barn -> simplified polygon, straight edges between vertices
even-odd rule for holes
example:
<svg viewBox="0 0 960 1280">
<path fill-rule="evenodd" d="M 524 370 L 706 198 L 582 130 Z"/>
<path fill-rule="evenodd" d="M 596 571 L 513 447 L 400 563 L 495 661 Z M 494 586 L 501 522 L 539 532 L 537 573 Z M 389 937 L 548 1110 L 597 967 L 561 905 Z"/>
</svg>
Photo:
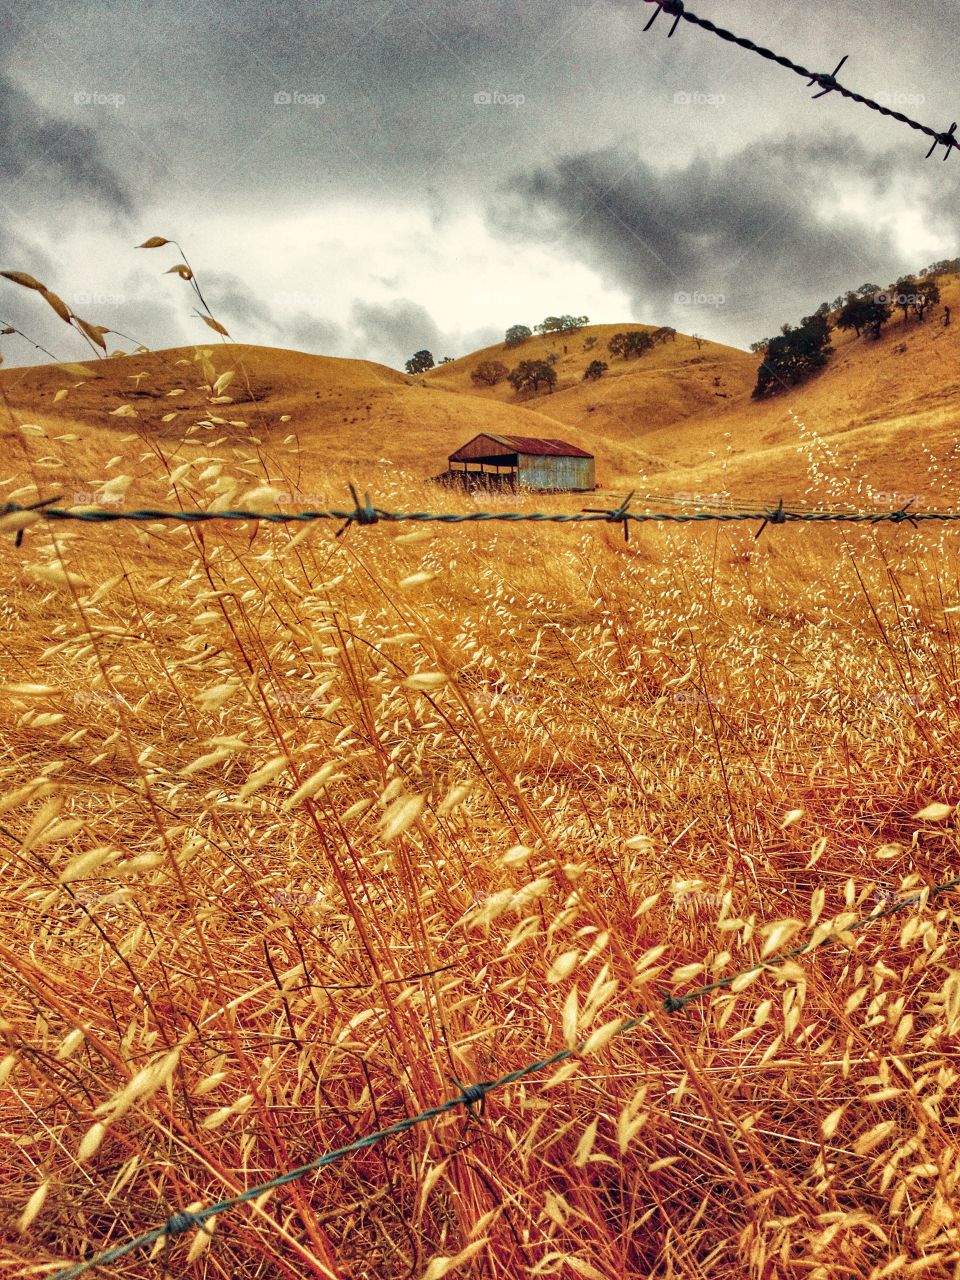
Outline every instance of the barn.
<svg viewBox="0 0 960 1280">
<path fill-rule="evenodd" d="M 448 457 L 448 470 L 436 479 L 470 488 L 475 487 L 583 492 L 595 489 L 595 460 L 593 455 L 562 440 L 483 433 L 473 438 Z"/>
</svg>

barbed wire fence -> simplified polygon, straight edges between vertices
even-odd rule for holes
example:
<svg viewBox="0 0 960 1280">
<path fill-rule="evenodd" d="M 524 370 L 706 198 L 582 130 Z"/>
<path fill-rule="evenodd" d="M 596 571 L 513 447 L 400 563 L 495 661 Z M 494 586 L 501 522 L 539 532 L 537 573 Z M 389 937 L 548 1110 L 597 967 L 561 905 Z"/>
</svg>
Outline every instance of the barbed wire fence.
<svg viewBox="0 0 960 1280">
<path fill-rule="evenodd" d="M 327 520 L 341 522 L 337 538 L 354 525 L 362 527 L 400 522 L 456 524 L 489 522 L 594 523 L 620 524 L 628 541 L 631 523 L 661 522 L 679 524 L 714 522 L 758 523 L 757 539 L 768 526 L 800 522 L 865 524 L 943 522 L 960 521 L 960 514 L 910 510 L 912 502 L 888 512 L 785 510 L 782 498 L 774 509 L 679 512 L 641 512 L 628 509 L 635 495 L 631 493 L 615 508 L 584 508 L 578 513 L 512 512 L 394 512 L 375 506 L 366 493 L 362 503 L 351 484 L 352 509 L 289 512 L 140 509 L 126 512 L 100 509 L 70 510 L 54 506 L 62 497 L 44 499 L 26 506 L 11 502 L 0 505 L 0 532 L 15 532 L 18 548 L 28 527 L 39 520 L 96 523 L 175 521 L 191 525 L 215 520 L 290 523 Z M 470 1114 L 489 1094 L 590 1051 L 590 1037 L 573 1047 L 568 1047 L 493 1080 L 463 1085 L 461 1094 L 230 1197 L 195 1211 L 178 1211 L 155 1229 L 55 1273 L 51 1280 L 70 1280 L 152 1244 L 204 1227 L 208 1220 L 347 1157 L 465 1105 Z M 795 73 L 820 89 L 814 100 L 835 93 L 931 138 L 927 159 L 942 145 L 944 162 L 960 144 L 955 121 L 945 131 L 936 129 L 841 84 L 837 78 L 849 55 L 845 55 L 832 72 L 816 72 L 690 11 L 682 0 L 643 0 L 656 6 L 643 31 L 650 31 L 662 11 L 675 19 L 667 35 L 672 38 L 682 20 Z M 960 887 L 960 876 L 924 890 L 822 937 L 680 996 L 670 995 L 662 1000 L 660 1008 L 670 1015 L 760 970 L 774 970 L 786 962 L 895 913 Z M 645 1024 L 652 1012 L 624 1020 L 612 1034 L 622 1035 Z"/>
<path fill-rule="evenodd" d="M 73 1280 L 90 1270 L 117 1260 L 134 1251 L 183 1234 L 195 1228 L 204 1229 L 208 1220 L 334 1163 L 354 1153 L 368 1148 L 463 1106 L 473 1115 L 473 1107 L 481 1105 L 488 1094 L 591 1051 L 591 1036 L 572 1047 L 566 1047 L 548 1056 L 489 1081 L 480 1081 L 462 1087 L 461 1093 L 436 1105 L 322 1155 L 314 1160 L 247 1189 L 241 1193 L 193 1211 L 182 1210 L 170 1215 L 162 1225 L 88 1259 L 57 1271 L 49 1280 Z M 799 946 L 681 995 L 668 995 L 660 1002 L 660 1009 L 669 1014 L 681 1011 L 686 1005 L 729 987 L 739 979 L 767 970 L 773 971 L 787 961 L 826 945 L 845 941 L 845 936 L 916 904 L 925 905 L 932 898 L 960 887 L 959 876 L 920 891 L 859 919 L 835 926 L 836 931 L 819 938 L 815 936 Z M 637 1029 L 652 1017 L 652 1011 L 624 1020 L 611 1032 L 611 1038 Z"/>
<path fill-rule="evenodd" d="M 667 36 L 673 36 L 682 20 L 713 34 L 722 40 L 745 49 L 781 66 L 808 80 L 808 87 L 818 86 L 821 92 L 814 95 L 815 100 L 834 92 L 931 138 L 932 142 L 926 158 L 930 158 L 939 144 L 945 147 L 944 161 L 948 159 L 953 149 L 960 149 L 960 139 L 956 137 L 957 122 L 953 122 L 947 131 L 939 131 L 873 99 L 854 91 L 840 83 L 836 77 L 850 55 L 843 56 L 833 72 L 815 72 L 745 37 L 739 36 L 690 11 L 682 0 L 643 0 L 647 4 L 654 4 L 656 8 L 643 30 L 651 28 L 662 11 L 675 19 Z"/>
<path fill-rule="evenodd" d="M 68 509 L 52 506 L 63 498 L 48 498 L 26 506 L 11 501 L 0 506 L 0 532 L 16 532 L 16 547 L 21 545 L 25 529 L 39 521 L 74 521 L 95 524 L 177 522 L 193 525 L 213 521 L 259 521 L 276 524 L 328 521 L 342 522 L 337 538 L 354 525 L 365 528 L 384 523 L 438 523 L 448 525 L 489 522 L 566 524 L 601 523 L 620 525 L 628 541 L 631 522 L 639 524 L 663 522 L 683 525 L 709 522 L 758 524 L 757 539 L 767 526 L 793 523 L 910 524 L 917 529 L 922 522 L 960 522 L 960 513 L 912 510 L 912 500 L 892 511 L 833 511 L 785 508 L 781 499 L 776 506 L 763 509 L 683 512 L 643 512 L 629 509 L 636 493 L 630 493 L 616 508 L 583 508 L 578 512 L 469 511 L 459 512 L 392 511 L 373 505 L 367 493 L 361 501 L 354 486 L 350 485 L 353 509 L 308 510 L 295 512 L 252 510 L 168 510 L 152 508 L 122 511 L 99 508 Z"/>
</svg>

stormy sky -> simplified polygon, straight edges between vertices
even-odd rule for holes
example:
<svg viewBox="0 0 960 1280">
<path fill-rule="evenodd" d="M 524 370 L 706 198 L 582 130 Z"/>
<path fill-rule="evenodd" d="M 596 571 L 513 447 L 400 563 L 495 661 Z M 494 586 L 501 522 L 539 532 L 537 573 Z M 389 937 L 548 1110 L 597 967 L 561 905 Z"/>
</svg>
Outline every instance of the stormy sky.
<svg viewBox="0 0 960 1280">
<path fill-rule="evenodd" d="M 0 0 L 0 269 L 28 271 L 62 296 L 78 314 L 153 347 L 209 340 L 184 281 L 163 272 L 180 260 L 175 249 L 134 250 L 147 236 L 162 235 L 182 245 L 213 311 L 237 340 L 382 361 L 397 367 L 418 348 L 455 356 L 501 339 L 506 326 L 568 311 L 599 321 L 667 324 L 744 347 L 844 291 L 960 254 L 960 154 L 924 161 L 928 139 L 835 95 L 820 100 L 793 74 L 684 23 L 670 40 L 665 14 L 644 34 L 652 8 L 641 0 L 325 0 L 286 3 L 56 0 L 15 7 Z M 960 8 L 954 0 L 693 0 L 692 10 L 825 73 L 847 53 L 842 82 L 943 130 L 960 114 L 953 58 L 960 41 Z M 36 295 L 0 279 L 0 321 L 16 325 L 63 360 L 82 358 L 87 348 Z M 7 366 L 47 359 L 14 334 L 0 345 Z"/>
</svg>

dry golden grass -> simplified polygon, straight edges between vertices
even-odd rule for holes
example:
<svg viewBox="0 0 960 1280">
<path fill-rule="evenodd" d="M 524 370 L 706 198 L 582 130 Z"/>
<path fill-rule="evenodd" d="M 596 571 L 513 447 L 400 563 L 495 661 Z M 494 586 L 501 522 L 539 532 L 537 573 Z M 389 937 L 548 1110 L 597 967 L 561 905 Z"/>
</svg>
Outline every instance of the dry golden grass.
<svg viewBox="0 0 960 1280">
<path fill-rule="evenodd" d="M 958 874 L 957 535 L 948 527 L 786 528 L 642 526 L 626 546 L 618 530 L 596 526 L 382 526 L 334 537 L 333 526 L 36 524 L 18 550 L 2 535 L 0 834 L 5 885 L 0 940 L 5 977 L 0 1135 L 5 1173 L 0 1250 L 4 1275 L 42 1274 L 158 1225 L 171 1211 L 223 1198 L 459 1092 L 455 1081 L 490 1080 L 621 1018 L 649 1010 L 649 1022 L 557 1072 L 491 1094 L 481 1115 L 460 1110 L 331 1166 L 168 1246 L 171 1273 L 225 1277 L 701 1277 L 960 1276 L 956 1086 L 960 1017 L 960 913 L 949 895 L 851 933 L 846 926 L 894 897 Z M 347 479 L 360 480 L 384 507 L 430 509 L 472 502 L 430 489 L 408 470 L 319 466 L 271 405 L 257 426 L 238 397 L 207 430 L 210 395 L 193 386 L 194 406 L 160 430 L 131 416 L 63 442 L 53 408 L 6 425 L 13 471 L 2 499 L 91 488 L 97 500 L 273 505 L 266 487 L 341 505 Z M 839 934 L 836 944 L 668 1015 L 661 998 L 740 970 L 819 927 Z M 840 495 L 844 483 L 811 435 L 799 460 L 813 488 Z M 515 498 L 509 506 L 574 510 L 580 499 Z M 158 1265 L 134 1254 L 109 1274 L 153 1276 Z"/>
</svg>

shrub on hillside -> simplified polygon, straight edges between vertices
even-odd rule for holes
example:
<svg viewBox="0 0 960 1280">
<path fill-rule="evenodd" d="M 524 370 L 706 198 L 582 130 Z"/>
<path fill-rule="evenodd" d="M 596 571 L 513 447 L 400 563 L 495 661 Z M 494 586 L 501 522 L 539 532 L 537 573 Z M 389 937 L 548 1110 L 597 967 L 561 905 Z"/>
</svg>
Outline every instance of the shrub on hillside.
<svg viewBox="0 0 960 1280">
<path fill-rule="evenodd" d="M 903 311 L 904 320 L 908 319 L 911 311 L 921 322 L 928 308 L 941 300 L 938 284 L 930 277 L 920 280 L 910 276 L 902 276 L 892 288 L 892 302 Z"/>
<path fill-rule="evenodd" d="M 960 272 L 960 258 L 938 260 L 938 261 L 931 264 L 919 273 L 920 278 L 931 276 L 949 274 Z"/>
<path fill-rule="evenodd" d="M 506 365 L 498 361 L 486 360 L 479 363 L 471 373 L 471 379 L 477 386 L 495 386 L 508 376 L 508 370 Z"/>
<path fill-rule="evenodd" d="M 653 341 L 649 333 L 642 331 L 629 331 L 615 334 L 608 343 L 608 349 L 613 356 L 628 359 L 641 356 L 653 347 Z"/>
<path fill-rule="evenodd" d="M 780 335 L 770 340 L 758 370 L 757 382 L 752 395 L 756 399 L 798 384 L 825 365 L 831 350 L 830 335 L 831 327 L 823 315 L 813 315 L 802 319 L 799 327 L 784 325 Z"/>
<path fill-rule="evenodd" d="M 587 367 L 583 376 L 585 380 L 597 380 L 607 371 L 608 367 L 606 362 L 598 360 L 593 360 Z"/>
<path fill-rule="evenodd" d="M 523 361 L 507 375 L 507 379 L 518 394 L 524 392 L 534 393 L 542 389 L 552 391 L 557 381 L 557 375 L 551 364 L 541 360 Z"/>
<path fill-rule="evenodd" d="M 836 322 L 836 327 L 845 331 L 853 328 L 859 338 L 864 331 L 878 340 L 883 325 L 888 322 L 892 314 L 892 309 L 884 294 L 880 292 L 870 296 L 861 296 L 852 293 L 848 294 L 846 302 L 841 310 Z"/>
</svg>

